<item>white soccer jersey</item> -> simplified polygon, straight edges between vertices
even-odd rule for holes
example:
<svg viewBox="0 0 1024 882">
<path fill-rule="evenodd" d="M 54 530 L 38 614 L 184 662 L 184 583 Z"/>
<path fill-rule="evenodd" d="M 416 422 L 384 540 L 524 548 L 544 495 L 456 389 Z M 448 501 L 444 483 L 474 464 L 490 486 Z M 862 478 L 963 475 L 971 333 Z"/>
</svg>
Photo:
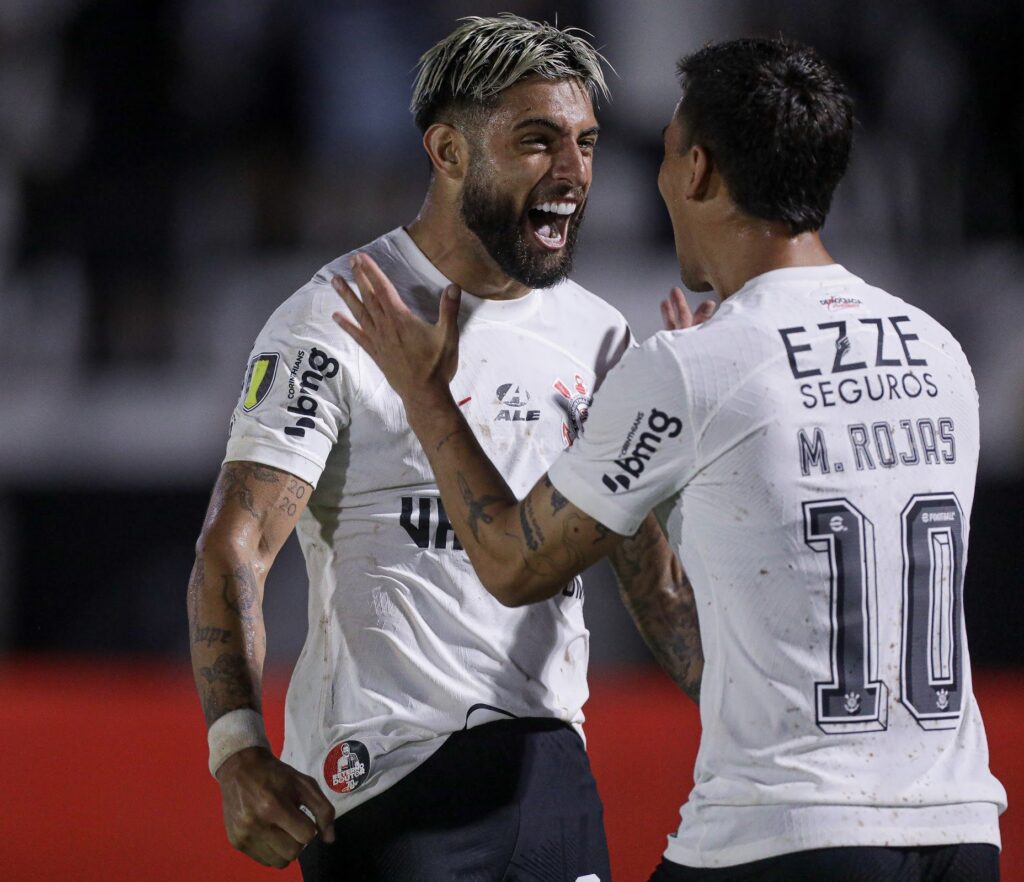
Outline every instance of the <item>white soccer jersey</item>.
<svg viewBox="0 0 1024 882">
<path fill-rule="evenodd" d="M 679 864 L 708 867 L 737 864 L 798 850 L 851 845 L 904 846 L 965 842 L 999 843 L 997 815 L 1005 806 L 1005 791 L 989 772 L 986 739 L 973 693 L 962 611 L 962 584 L 978 453 L 978 401 L 969 365 L 954 338 L 925 313 L 834 266 L 775 270 L 748 281 L 706 324 L 688 331 L 658 333 L 611 371 L 592 409 L 585 435 L 549 470 L 552 483 L 574 504 L 619 533 L 631 534 L 653 507 L 694 586 L 706 662 L 701 687 L 702 737 L 692 791 L 664 855 Z"/>
<path fill-rule="evenodd" d="M 276 311 L 257 339 L 231 429 L 226 460 L 251 460 L 290 472 L 316 487 L 296 528 L 309 573 L 308 634 L 287 695 L 284 760 L 318 780 L 341 814 L 390 786 L 435 752 L 450 732 L 507 716 L 558 718 L 582 731 L 588 649 L 579 578 L 550 601 L 520 609 L 503 608 L 481 585 L 446 516 L 427 458 L 407 424 L 402 403 L 371 359 L 332 321 L 331 313 L 346 309 L 329 282 L 335 272 L 352 282 L 347 255 L 328 265 Z M 569 281 L 510 301 L 490 301 L 463 294 L 459 369 L 451 389 L 483 447 L 516 493 L 525 494 L 575 435 L 594 387 L 630 342 L 628 327 L 618 311 Z M 401 227 L 365 247 L 415 312 L 436 321 L 439 296 L 448 283 Z"/>
</svg>

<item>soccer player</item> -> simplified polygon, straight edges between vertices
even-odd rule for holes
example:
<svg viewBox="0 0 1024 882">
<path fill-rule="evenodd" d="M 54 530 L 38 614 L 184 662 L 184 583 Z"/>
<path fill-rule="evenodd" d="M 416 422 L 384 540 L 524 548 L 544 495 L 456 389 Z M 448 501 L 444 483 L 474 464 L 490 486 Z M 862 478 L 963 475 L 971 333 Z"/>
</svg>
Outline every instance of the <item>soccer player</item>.
<svg viewBox="0 0 1024 882">
<path fill-rule="evenodd" d="M 451 525 L 426 457 L 406 422 L 402 403 L 372 361 L 330 319 L 338 306 L 331 276 L 352 278 L 347 255 L 328 264 L 276 311 L 256 340 L 201 538 L 189 593 L 193 667 L 209 730 L 210 767 L 221 787 L 226 828 L 232 844 L 261 863 L 281 868 L 300 853 L 306 880 L 439 879 L 608 880 L 608 861 L 600 803 L 581 738 L 588 652 L 581 581 L 570 575 L 546 604 L 515 610 L 502 606 L 480 584 Z M 631 341 L 620 313 L 566 278 L 589 189 L 598 130 L 592 99 L 606 91 L 599 55 L 579 34 L 511 16 L 467 19 L 422 58 L 411 105 L 433 170 L 420 216 L 361 249 L 389 273 L 409 310 L 434 315 L 453 282 L 465 291 L 457 318 L 463 332 L 457 404 L 511 485 L 524 493 L 576 436 L 594 390 Z M 282 760 L 270 753 L 259 708 L 265 641 L 261 604 L 265 574 L 291 530 L 296 527 L 309 572 L 309 633 L 288 690 Z M 700 678 L 700 655 L 689 587 L 653 519 L 638 541 L 622 545 L 617 568 L 649 640 L 670 629 L 690 634 L 667 648 L 679 683 L 692 692 Z"/>
<path fill-rule="evenodd" d="M 335 284 L 352 311 L 337 320 L 370 352 L 405 402 L 407 416 L 431 460 L 447 510 L 485 586 L 510 606 L 541 601 L 656 510 L 693 584 L 706 659 L 699 695 L 703 729 L 693 788 L 653 880 L 941 880 L 997 880 L 1000 813 L 1006 793 L 988 769 L 986 738 L 972 688 L 963 616 L 963 580 L 978 452 L 978 401 L 969 365 L 953 336 L 920 309 L 863 281 L 833 261 L 819 237 L 835 188 L 845 171 L 851 146 L 852 103 L 840 80 L 812 50 L 780 40 L 747 39 L 711 45 L 680 62 L 683 95 L 666 129 L 659 187 L 673 224 L 682 280 L 694 291 L 714 290 L 724 302 L 715 317 L 693 330 L 661 332 L 625 356 L 596 395 L 584 433 L 520 502 L 486 458 L 451 400 L 447 379 L 456 370 L 457 328 L 445 303 L 437 326 L 410 317 L 369 257 L 355 262 L 362 301 L 339 279 Z"/>
</svg>

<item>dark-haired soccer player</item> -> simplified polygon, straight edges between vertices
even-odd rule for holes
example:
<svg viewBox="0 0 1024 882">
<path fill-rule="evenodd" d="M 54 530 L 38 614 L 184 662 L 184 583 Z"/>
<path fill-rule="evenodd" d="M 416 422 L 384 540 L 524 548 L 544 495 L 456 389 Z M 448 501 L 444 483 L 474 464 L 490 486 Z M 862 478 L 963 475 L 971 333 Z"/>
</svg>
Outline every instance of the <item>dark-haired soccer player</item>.
<svg viewBox="0 0 1024 882">
<path fill-rule="evenodd" d="M 570 575 L 546 604 L 519 610 L 505 609 L 480 584 L 449 521 L 426 458 L 381 372 L 330 319 L 338 303 L 329 281 L 336 272 L 352 279 L 347 256 L 328 264 L 275 312 L 257 339 L 203 533 L 189 595 L 193 666 L 209 728 L 210 766 L 221 786 L 226 827 L 232 844 L 262 863 L 280 867 L 299 855 L 306 880 L 609 879 L 600 801 L 581 739 L 588 653 L 581 581 Z M 433 172 L 420 216 L 363 248 L 390 274 L 409 309 L 432 315 L 450 282 L 464 288 L 459 406 L 512 486 L 524 493 L 577 434 L 593 391 L 630 341 L 620 313 L 566 278 L 587 198 L 598 131 L 591 101 L 606 90 L 598 53 L 579 34 L 511 16 L 468 19 L 422 58 L 412 105 Z M 263 578 L 295 525 L 310 573 L 309 633 L 288 690 L 284 752 L 279 762 L 268 749 L 259 706 L 265 640 L 261 606 Z M 685 617 L 691 639 L 667 647 L 679 683 L 693 692 L 701 673 L 690 589 L 653 521 L 635 543 L 624 545 L 617 565 L 649 640 Z"/>
<path fill-rule="evenodd" d="M 417 321 L 396 300 L 386 279 L 365 255 L 355 262 L 362 302 L 338 279 L 336 285 L 361 327 L 337 318 L 372 355 L 405 402 L 408 419 L 430 457 L 445 504 L 483 582 L 503 602 L 516 605 L 542 600 L 657 511 L 693 583 L 706 662 L 700 692 L 703 732 L 693 789 L 654 880 L 864 880 L 997 880 L 1000 813 L 1006 793 L 989 771 L 985 734 L 973 692 L 963 617 L 962 587 L 978 452 L 978 403 L 970 368 L 953 336 L 921 310 L 863 281 L 832 261 L 819 235 L 851 147 L 852 106 L 843 84 L 812 50 L 778 40 L 740 40 L 710 46 L 680 62 L 683 95 L 666 131 L 659 187 L 672 219 L 683 281 L 694 290 L 714 290 L 725 302 L 715 317 L 694 330 L 659 333 L 622 359 L 597 395 L 584 434 L 520 502 L 489 463 L 453 405 L 447 382 L 457 365 L 456 299 L 444 302 L 437 326 Z"/>
</svg>

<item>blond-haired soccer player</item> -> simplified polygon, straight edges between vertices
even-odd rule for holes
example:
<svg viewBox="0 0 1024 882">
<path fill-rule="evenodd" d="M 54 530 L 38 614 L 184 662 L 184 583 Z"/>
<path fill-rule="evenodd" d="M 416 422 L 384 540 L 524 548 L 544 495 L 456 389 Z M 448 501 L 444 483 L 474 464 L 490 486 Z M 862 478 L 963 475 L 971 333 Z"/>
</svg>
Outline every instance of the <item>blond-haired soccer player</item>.
<svg viewBox="0 0 1024 882">
<path fill-rule="evenodd" d="M 275 312 L 256 341 L 198 550 L 189 595 L 193 666 L 209 729 L 210 767 L 221 786 L 226 827 L 232 844 L 262 863 L 282 867 L 299 854 L 306 880 L 433 879 L 608 880 L 608 862 L 600 803 L 581 738 L 588 652 L 581 580 L 569 577 L 546 603 L 520 610 L 505 609 L 480 584 L 453 529 L 425 454 L 406 422 L 402 404 L 380 371 L 330 318 L 338 307 L 331 276 L 353 279 L 347 254 L 327 265 Z M 463 333 L 456 401 L 487 452 L 516 491 L 525 492 L 577 435 L 594 390 L 631 341 L 620 313 L 566 278 L 589 189 L 598 128 L 592 102 L 606 91 L 600 56 L 580 34 L 512 16 L 467 19 L 423 57 L 411 104 L 433 172 L 419 217 L 361 248 L 389 273 L 405 306 L 419 315 L 433 315 L 452 282 L 465 292 L 458 317 Z M 264 578 L 284 540 L 296 526 L 309 574 L 309 634 L 287 692 L 285 748 L 280 761 L 269 752 L 259 708 L 264 639 L 261 603 Z M 690 642 L 676 643 L 666 658 L 682 686 L 693 693 L 701 672 L 689 588 L 655 526 L 619 559 L 619 571 L 649 635 L 678 619 Z"/>
<path fill-rule="evenodd" d="M 781 40 L 749 39 L 710 45 L 680 63 L 684 94 L 666 129 L 659 187 L 671 217 L 682 278 L 692 290 L 715 290 L 725 302 L 714 318 L 694 330 L 660 333 L 626 355 L 597 394 L 585 432 L 520 501 L 489 464 L 451 401 L 447 379 L 457 366 L 456 296 L 445 300 L 437 326 L 418 322 L 404 310 L 369 256 L 355 262 L 361 301 L 339 280 L 335 283 L 352 311 L 337 318 L 369 350 L 405 401 L 407 417 L 430 456 L 448 510 L 484 583 L 507 604 L 543 602 L 560 584 L 636 530 L 654 507 L 693 582 L 706 658 L 700 693 L 703 732 L 692 790 L 652 882 L 824 882 L 994 882 L 998 877 L 999 815 L 1006 793 L 989 771 L 984 726 L 972 690 L 962 596 L 978 450 L 978 399 L 969 365 L 952 335 L 918 307 L 868 284 L 833 261 L 819 236 L 835 189 L 845 170 L 851 146 L 852 103 L 839 77 L 810 49 Z"/>
</svg>

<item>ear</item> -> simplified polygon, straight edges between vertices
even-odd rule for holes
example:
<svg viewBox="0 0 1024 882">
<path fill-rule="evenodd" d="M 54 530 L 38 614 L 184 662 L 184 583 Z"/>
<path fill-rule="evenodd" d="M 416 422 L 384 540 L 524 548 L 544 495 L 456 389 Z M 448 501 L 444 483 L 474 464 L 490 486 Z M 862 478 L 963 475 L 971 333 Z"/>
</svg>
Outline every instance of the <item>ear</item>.
<svg viewBox="0 0 1024 882">
<path fill-rule="evenodd" d="M 690 159 L 691 175 L 686 188 L 686 198 L 698 201 L 705 201 L 715 196 L 717 189 L 716 183 L 719 178 L 716 167 L 708 150 L 700 144 L 694 144 L 688 149 Z"/>
<path fill-rule="evenodd" d="M 429 157 L 436 175 L 457 181 L 465 176 L 469 163 L 469 145 L 467 139 L 456 128 L 444 123 L 435 123 L 428 128 L 423 137 L 423 146 Z"/>
</svg>

